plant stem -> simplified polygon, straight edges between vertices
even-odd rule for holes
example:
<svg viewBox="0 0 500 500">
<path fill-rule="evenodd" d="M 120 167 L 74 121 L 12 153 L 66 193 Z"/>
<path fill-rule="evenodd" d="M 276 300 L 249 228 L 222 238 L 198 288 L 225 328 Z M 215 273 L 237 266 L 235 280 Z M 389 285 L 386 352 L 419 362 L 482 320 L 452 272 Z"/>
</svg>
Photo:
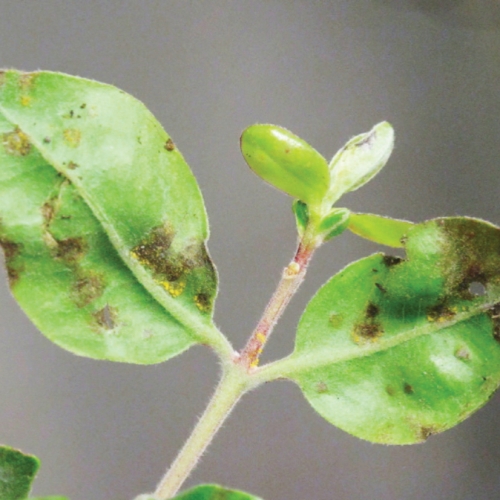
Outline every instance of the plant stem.
<svg viewBox="0 0 500 500">
<path fill-rule="evenodd" d="M 155 491 L 154 498 L 158 500 L 166 500 L 172 498 L 180 488 L 194 467 L 220 427 L 244 393 L 263 382 L 252 375 L 258 364 L 260 355 L 277 321 L 304 279 L 308 264 L 315 250 L 323 242 L 316 235 L 316 228 L 314 224 L 309 224 L 300 241 L 294 258 L 284 271 L 281 279 L 258 324 L 240 355 L 234 355 L 229 344 L 218 342 L 216 350 L 221 358 L 224 368 L 223 376 L 211 400 L 190 436 Z"/>
<path fill-rule="evenodd" d="M 193 431 L 170 468 L 159 484 L 153 496 L 159 500 L 166 500 L 171 498 L 175 495 L 197 463 L 203 453 L 212 440 L 215 434 L 230 413 L 234 406 L 246 391 L 248 387 L 247 381 L 248 377 L 239 366 L 233 364 L 225 368 L 223 375 L 217 388 L 205 411 L 199 420 Z"/>
<path fill-rule="evenodd" d="M 306 231 L 298 246 L 296 253 L 292 261 L 283 271 L 282 277 L 259 322 L 241 353 L 239 362 L 248 370 L 256 368 L 259 362 L 259 357 L 277 322 L 304 279 L 308 264 L 315 250 L 319 243 Z"/>
</svg>

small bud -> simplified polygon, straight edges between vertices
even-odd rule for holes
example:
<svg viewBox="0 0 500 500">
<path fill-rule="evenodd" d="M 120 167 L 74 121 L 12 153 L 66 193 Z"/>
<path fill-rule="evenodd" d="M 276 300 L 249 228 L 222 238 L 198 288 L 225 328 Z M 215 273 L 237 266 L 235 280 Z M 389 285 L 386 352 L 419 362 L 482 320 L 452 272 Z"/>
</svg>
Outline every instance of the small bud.
<svg viewBox="0 0 500 500">
<path fill-rule="evenodd" d="M 392 152 L 394 144 L 394 130 L 388 122 L 381 122 L 373 127 L 371 131 L 352 138 L 333 158 L 329 166 L 331 178 L 328 200 L 332 204 L 341 197 L 344 193 L 356 190 L 374 177 L 385 165 Z"/>
<path fill-rule="evenodd" d="M 292 208 L 295 216 L 297 228 L 299 236 L 301 236 L 304 234 L 309 218 L 308 208 L 306 204 L 301 201 L 296 199 L 293 203 Z"/>
<path fill-rule="evenodd" d="M 303 140 L 286 129 L 273 125 L 257 124 L 246 128 L 241 137 L 240 144 L 243 155 L 250 168 L 263 179 L 277 188 L 309 205 L 319 206 L 328 189 L 330 176 L 326 160 L 313 148 Z"/>
</svg>

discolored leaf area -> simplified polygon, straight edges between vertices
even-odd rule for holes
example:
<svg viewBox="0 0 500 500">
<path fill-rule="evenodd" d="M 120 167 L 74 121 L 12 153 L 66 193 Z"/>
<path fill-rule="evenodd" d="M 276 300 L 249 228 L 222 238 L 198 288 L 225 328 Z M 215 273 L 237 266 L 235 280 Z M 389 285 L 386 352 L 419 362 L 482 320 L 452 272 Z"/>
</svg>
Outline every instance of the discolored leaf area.
<svg viewBox="0 0 500 500">
<path fill-rule="evenodd" d="M 444 218 L 416 225 L 409 229 L 405 241 L 406 259 L 377 254 L 351 264 L 325 284 L 308 305 L 299 323 L 295 351 L 287 362 L 288 372 L 284 374 L 298 383 L 312 406 L 329 422 L 358 437 L 374 442 L 389 444 L 414 444 L 457 424 L 486 403 L 500 383 L 500 229 L 488 223 L 468 218 Z"/>
<path fill-rule="evenodd" d="M 22 500 L 26 499 L 31 489 L 31 485 L 38 470 L 39 466 L 39 462 L 37 458 L 30 455 L 26 455 L 15 449 L 4 446 L 0 446 L 0 498 L 3 500 Z"/>
<path fill-rule="evenodd" d="M 191 489 L 175 497 L 175 500 L 261 500 L 258 497 L 239 491 L 227 489 L 217 485 L 202 485 Z"/>
<path fill-rule="evenodd" d="M 127 94 L 111 86 L 66 75 L 46 72 L 28 73 L 5 71 L 0 80 L 0 243 L 3 248 L 12 292 L 24 310 L 40 330 L 54 342 L 75 353 L 95 358 L 138 363 L 156 363 L 178 354 L 194 343 L 220 344 L 222 340 L 211 319 L 217 284 L 215 271 L 205 245 L 208 233 L 205 209 L 196 181 L 176 146 L 143 104 Z"/>
</svg>

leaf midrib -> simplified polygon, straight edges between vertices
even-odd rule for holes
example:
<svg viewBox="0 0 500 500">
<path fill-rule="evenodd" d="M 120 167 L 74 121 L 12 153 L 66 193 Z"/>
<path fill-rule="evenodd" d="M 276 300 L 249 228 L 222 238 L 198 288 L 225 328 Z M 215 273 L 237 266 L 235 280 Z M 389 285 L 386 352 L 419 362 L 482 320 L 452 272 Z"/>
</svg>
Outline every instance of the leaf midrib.
<svg viewBox="0 0 500 500">
<path fill-rule="evenodd" d="M 340 353 L 330 349 L 325 352 L 325 348 L 319 348 L 305 352 L 295 351 L 285 358 L 261 367 L 255 374 L 255 379 L 261 383 L 278 378 L 296 379 L 307 372 L 323 368 L 327 366 L 343 363 L 373 355 L 393 348 L 421 337 L 439 332 L 484 313 L 500 301 L 500 292 L 498 298 L 490 297 L 482 303 L 476 304 L 471 310 L 456 314 L 452 319 L 438 323 L 430 322 L 395 335 L 386 340 L 373 342 L 362 346 L 353 346 Z"/>
</svg>

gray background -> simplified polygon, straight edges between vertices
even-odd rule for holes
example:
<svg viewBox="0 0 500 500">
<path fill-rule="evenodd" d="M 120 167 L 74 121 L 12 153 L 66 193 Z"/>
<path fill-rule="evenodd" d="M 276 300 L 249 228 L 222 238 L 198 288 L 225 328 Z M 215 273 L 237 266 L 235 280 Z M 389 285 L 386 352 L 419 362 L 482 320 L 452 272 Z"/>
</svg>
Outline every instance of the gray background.
<svg viewBox="0 0 500 500">
<path fill-rule="evenodd" d="M 419 221 L 441 215 L 467 214 L 500 223 L 499 187 L 500 123 L 500 3 L 493 0 L 423 0 L 110 1 L 0 0 L 0 66 L 27 70 L 50 69 L 85 76 L 116 85 L 144 101 L 170 133 L 192 167 L 204 194 L 211 225 L 210 249 L 221 276 L 216 321 L 237 348 L 241 347 L 259 316 L 295 246 L 295 229 L 288 198 L 263 183 L 244 165 L 237 143 L 242 128 L 256 122 L 273 122 L 292 129 L 329 157 L 351 136 L 367 130 L 378 121 L 389 120 L 396 129 L 396 149 L 386 169 L 372 183 L 344 199 L 349 208 Z M 152 489 L 192 428 L 217 379 L 217 359 L 200 346 L 164 364 L 145 368 L 80 359 L 51 344 L 31 325 L 9 295 L 3 270 L 0 277 L 0 441 L 39 455 L 43 462 L 34 493 L 67 495 L 73 500 L 125 500 Z M 314 413 L 292 383 L 271 383 L 244 398 L 187 483 L 216 482 L 248 490 L 268 500 L 489 499 L 500 497 L 500 396 L 460 426 L 417 446 L 387 447 L 365 443 L 333 427 Z M 320 249 L 305 283 L 270 342 L 264 358 L 273 359 L 290 352 L 299 313 L 319 286 L 348 262 L 377 250 L 376 246 L 347 234 Z"/>
</svg>

